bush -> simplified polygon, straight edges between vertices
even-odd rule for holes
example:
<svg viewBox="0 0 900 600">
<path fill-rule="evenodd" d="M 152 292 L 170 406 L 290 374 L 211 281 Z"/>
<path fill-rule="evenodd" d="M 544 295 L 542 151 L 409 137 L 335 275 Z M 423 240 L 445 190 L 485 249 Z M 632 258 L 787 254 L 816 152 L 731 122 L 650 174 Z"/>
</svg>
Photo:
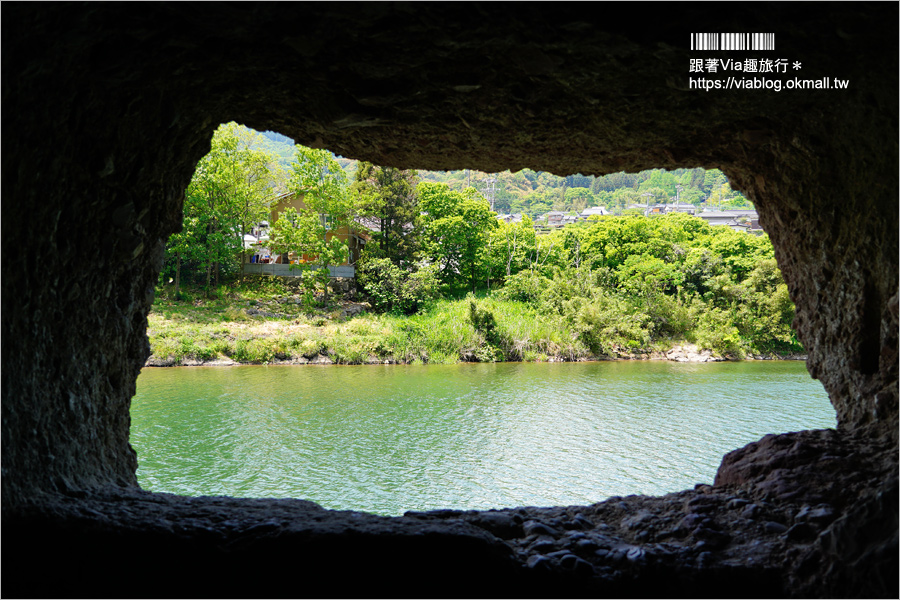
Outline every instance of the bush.
<svg viewBox="0 0 900 600">
<path fill-rule="evenodd" d="M 730 317 L 726 312 L 719 309 L 713 308 L 700 316 L 698 326 L 695 333 L 697 345 L 702 349 L 708 349 L 723 356 L 743 357 L 744 353 L 743 346 L 739 331 L 734 325 Z"/>
<path fill-rule="evenodd" d="M 685 338 L 695 326 L 695 316 L 690 306 L 683 304 L 678 298 L 658 293 L 644 310 L 649 320 L 648 322 L 651 333 L 654 339 L 661 338 Z"/>
<path fill-rule="evenodd" d="M 500 299 L 527 303 L 535 306 L 539 304 L 543 293 L 550 283 L 549 279 L 540 275 L 534 274 L 526 270 L 507 277 L 504 287 L 497 292 L 496 296 Z"/>
<path fill-rule="evenodd" d="M 647 325 L 649 317 L 643 313 L 632 311 L 625 302 L 609 296 L 599 296 L 596 302 L 582 307 L 577 316 L 577 325 L 580 340 L 595 354 L 615 355 L 623 348 L 631 352 L 647 348 L 650 344 L 651 338 Z"/>
<path fill-rule="evenodd" d="M 232 358 L 239 362 L 260 363 L 269 362 L 275 358 L 275 352 L 267 340 L 259 339 L 253 339 L 249 340 L 238 340 L 235 345 L 233 352 Z"/>
<path fill-rule="evenodd" d="M 414 314 L 429 302 L 438 297 L 439 283 L 437 276 L 437 267 L 433 265 L 424 265 L 413 271 L 402 269 L 386 258 L 368 258 L 357 265 L 357 278 L 374 309 L 384 312 L 397 312 L 405 314 Z"/>
<path fill-rule="evenodd" d="M 496 343 L 497 339 L 496 326 L 496 321 L 494 315 L 490 310 L 479 308 L 473 299 L 469 301 L 469 319 L 475 330 L 482 333 L 488 342 Z"/>
</svg>

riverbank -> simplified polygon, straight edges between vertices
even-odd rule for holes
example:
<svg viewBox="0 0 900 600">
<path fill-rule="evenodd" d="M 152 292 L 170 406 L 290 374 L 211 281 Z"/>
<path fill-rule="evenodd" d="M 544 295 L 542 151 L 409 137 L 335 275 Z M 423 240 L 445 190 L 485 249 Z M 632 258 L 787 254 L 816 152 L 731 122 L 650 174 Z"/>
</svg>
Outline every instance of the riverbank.
<svg viewBox="0 0 900 600">
<path fill-rule="evenodd" d="M 324 366 L 340 364 L 364 364 L 371 365 L 394 364 L 412 364 L 410 363 L 398 363 L 389 359 L 382 361 L 373 357 L 364 363 L 336 363 L 326 355 L 318 355 L 310 359 L 302 356 L 285 359 L 274 358 L 270 361 L 260 362 L 239 362 L 224 356 L 209 360 L 199 360 L 192 358 L 185 358 L 178 362 L 172 357 L 161 359 L 151 355 L 144 367 L 220 367 L 250 365 L 313 365 Z M 781 360 L 806 361 L 807 355 L 764 356 L 762 355 L 739 358 L 731 358 L 699 354 L 696 359 L 672 358 L 672 354 L 678 354 L 682 347 L 677 347 L 667 352 L 654 352 L 643 355 L 632 355 L 613 357 L 606 356 L 579 358 L 575 362 L 593 362 L 627 360 L 655 360 L 679 362 L 693 362 L 697 363 L 756 360 Z M 571 362 L 562 358 L 550 357 L 545 362 Z M 515 361 L 519 362 L 542 362 L 540 361 Z"/>
<path fill-rule="evenodd" d="M 213 299 L 157 299 L 148 318 L 148 335 L 152 352 L 146 367 L 276 364 L 308 365 L 411 364 L 450 364 L 460 362 L 561 362 L 618 360 L 667 360 L 681 362 L 708 362 L 730 360 L 806 359 L 803 355 L 722 354 L 700 347 L 691 340 L 656 340 L 644 348 L 629 348 L 613 342 L 604 345 L 605 353 L 591 352 L 576 327 L 560 315 L 541 313 L 523 303 L 483 297 L 476 302 L 493 316 L 493 324 L 487 329 L 476 329 L 470 317 L 470 299 L 440 301 L 425 312 L 410 316 L 370 314 L 367 303 L 343 300 L 334 302 L 328 309 L 311 312 L 304 307 L 301 296 L 279 294 L 250 297 L 223 294 Z"/>
</svg>

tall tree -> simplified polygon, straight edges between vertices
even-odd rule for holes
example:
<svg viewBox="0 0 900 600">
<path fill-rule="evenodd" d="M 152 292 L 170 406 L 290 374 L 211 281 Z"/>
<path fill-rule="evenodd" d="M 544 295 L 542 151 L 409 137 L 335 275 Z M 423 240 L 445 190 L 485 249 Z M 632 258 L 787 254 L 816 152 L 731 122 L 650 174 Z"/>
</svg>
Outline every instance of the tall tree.
<svg viewBox="0 0 900 600">
<path fill-rule="evenodd" d="M 194 175 L 185 193 L 183 231 L 170 247 L 170 253 L 176 254 L 176 261 L 180 265 L 182 255 L 188 255 L 205 269 L 207 294 L 214 272 L 218 284 L 220 265 L 240 265 L 243 249 L 243 238 L 245 233 L 267 215 L 269 199 L 276 184 L 278 171 L 272 167 L 278 160 L 272 154 L 258 149 L 258 133 L 233 122 L 221 125 L 213 135 L 210 152 L 199 161 Z"/>
<path fill-rule="evenodd" d="M 527 215 L 518 223 L 499 222 L 498 227 L 490 231 L 491 264 L 494 270 L 494 275 L 499 279 L 507 278 L 521 271 L 529 266 L 528 257 L 534 253 L 536 236 L 532 220 Z"/>
<path fill-rule="evenodd" d="M 462 192 L 453 191 L 445 184 L 421 183 L 418 187 L 420 207 L 425 213 L 424 235 L 429 258 L 440 267 L 439 277 L 445 284 L 468 283 L 473 292 L 487 265 L 486 247 L 489 232 L 499 226 L 495 214 L 490 209 L 488 202 L 471 187 Z"/>
<path fill-rule="evenodd" d="M 419 249 L 420 217 L 416 189 L 418 177 L 415 171 L 375 166 L 367 162 L 360 162 L 357 167 L 353 189 L 359 196 L 358 214 L 375 222 L 374 240 L 378 246 L 374 253 L 378 258 L 387 258 L 398 267 L 411 263 Z"/>
</svg>

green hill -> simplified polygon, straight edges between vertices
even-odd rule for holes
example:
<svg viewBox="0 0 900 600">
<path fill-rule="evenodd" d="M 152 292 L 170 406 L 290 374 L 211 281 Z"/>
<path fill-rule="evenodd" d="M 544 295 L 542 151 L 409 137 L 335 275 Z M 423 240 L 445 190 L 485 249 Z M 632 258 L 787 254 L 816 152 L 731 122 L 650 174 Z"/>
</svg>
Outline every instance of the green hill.
<svg viewBox="0 0 900 600">
<path fill-rule="evenodd" d="M 632 173 L 620 172 L 599 177 L 577 174 L 561 177 L 544 172 L 527 169 L 490 174 L 473 170 L 441 171 L 418 171 L 420 180 L 446 184 L 452 189 L 460 191 L 468 187 L 474 187 L 487 197 L 493 196 L 494 210 L 499 213 L 521 213 L 536 217 L 550 211 L 577 212 L 593 206 L 603 206 L 613 211 L 621 211 L 633 204 L 659 204 L 674 201 L 699 205 L 704 202 L 721 209 L 752 207 L 751 203 L 738 192 L 733 191 L 724 174 L 716 169 L 693 168 L 670 171 L 656 169 Z M 262 132 L 263 148 L 276 155 L 281 166 L 287 171 L 294 155 L 294 140 L 275 132 Z M 352 180 L 356 170 L 357 160 L 336 156 L 337 161 Z"/>
</svg>

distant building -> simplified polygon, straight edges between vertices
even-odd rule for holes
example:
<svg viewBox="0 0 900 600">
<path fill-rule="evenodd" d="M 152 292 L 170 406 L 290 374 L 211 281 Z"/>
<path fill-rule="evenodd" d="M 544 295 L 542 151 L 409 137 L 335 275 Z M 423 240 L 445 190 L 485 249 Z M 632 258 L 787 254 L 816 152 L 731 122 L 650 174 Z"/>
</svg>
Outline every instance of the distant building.
<svg viewBox="0 0 900 600">
<path fill-rule="evenodd" d="M 695 215 L 703 219 L 712 226 L 728 226 L 733 229 L 747 232 L 754 231 L 762 231 L 758 224 L 758 215 L 756 211 L 751 209 L 744 210 L 704 211 Z"/>
<path fill-rule="evenodd" d="M 543 216 L 547 221 L 548 226 L 560 226 L 563 224 L 563 220 L 565 216 L 565 213 L 558 211 L 550 211 Z"/>
<path fill-rule="evenodd" d="M 511 214 L 498 214 L 497 217 L 498 220 L 503 221 L 507 223 L 520 223 L 523 217 L 522 213 L 513 213 Z"/>
<path fill-rule="evenodd" d="M 579 218 L 583 220 L 587 220 L 592 216 L 599 215 L 601 216 L 610 214 L 608 210 L 604 207 L 592 207 L 584 210 L 579 214 Z"/>
<path fill-rule="evenodd" d="M 665 205 L 664 209 L 666 214 L 677 212 L 687 213 L 692 215 L 696 213 L 696 208 L 693 204 L 685 203 L 671 203 Z"/>
<path fill-rule="evenodd" d="M 269 222 L 263 222 L 249 235 L 244 236 L 244 248 L 256 251 L 244 257 L 245 262 L 244 267 L 245 272 L 263 272 L 258 265 L 269 264 L 297 264 L 302 261 L 307 262 L 314 262 L 317 257 L 304 255 L 298 256 L 293 253 L 286 255 L 272 254 L 265 244 L 269 240 L 268 225 L 277 221 L 282 212 L 292 207 L 299 212 L 305 210 L 304 196 L 291 193 L 286 193 L 277 197 L 271 209 Z M 343 226 L 337 229 L 330 227 L 330 216 L 320 215 L 326 227 L 326 241 L 336 238 L 347 243 L 349 251 L 348 259 L 341 264 L 330 268 L 334 276 L 336 268 L 341 270 L 339 276 L 353 277 L 355 271 L 353 267 L 358 259 L 366 243 L 371 240 L 371 236 L 365 231 L 364 227 L 352 226 Z"/>
</svg>

